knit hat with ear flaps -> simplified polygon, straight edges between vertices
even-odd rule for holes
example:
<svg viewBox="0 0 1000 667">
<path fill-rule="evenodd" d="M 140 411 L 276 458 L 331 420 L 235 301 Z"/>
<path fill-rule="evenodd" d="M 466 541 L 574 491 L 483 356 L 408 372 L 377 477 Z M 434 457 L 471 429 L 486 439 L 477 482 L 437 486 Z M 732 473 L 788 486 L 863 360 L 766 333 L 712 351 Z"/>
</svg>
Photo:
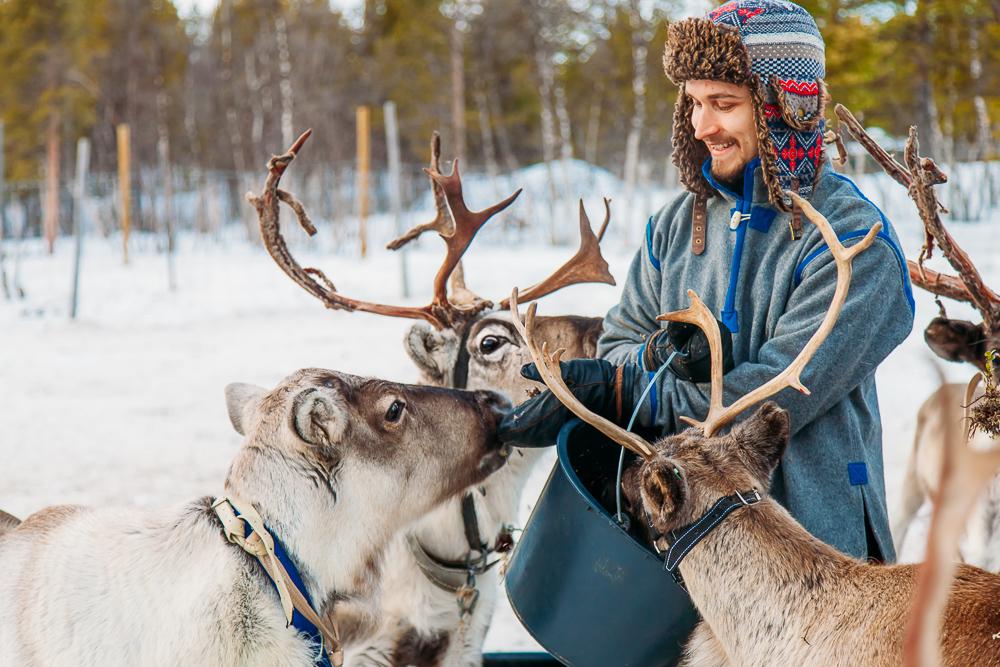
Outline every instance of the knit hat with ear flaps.
<svg viewBox="0 0 1000 667">
<path fill-rule="evenodd" d="M 703 142 L 695 139 L 691 119 L 692 103 L 683 90 L 687 80 L 708 79 L 749 86 L 753 104 L 763 175 L 771 203 L 782 210 L 790 210 L 790 203 L 782 190 L 794 190 L 808 199 L 822 167 L 825 100 L 825 63 L 824 42 L 812 17 L 798 5 L 780 0 L 733 0 L 711 11 L 706 18 L 687 19 L 670 25 L 664 56 L 664 69 L 671 81 L 681 87 L 673 117 L 673 162 L 678 167 L 682 183 L 692 192 L 710 196 L 715 192 L 702 175 L 701 166 L 710 154 Z"/>
</svg>

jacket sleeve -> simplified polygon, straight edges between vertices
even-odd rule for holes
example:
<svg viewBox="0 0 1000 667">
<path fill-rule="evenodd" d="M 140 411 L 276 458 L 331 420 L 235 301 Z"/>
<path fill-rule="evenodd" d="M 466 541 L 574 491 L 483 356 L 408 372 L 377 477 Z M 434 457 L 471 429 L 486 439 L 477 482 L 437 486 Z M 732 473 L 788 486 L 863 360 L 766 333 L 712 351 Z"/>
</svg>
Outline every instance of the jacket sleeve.
<svg viewBox="0 0 1000 667">
<path fill-rule="evenodd" d="M 840 316 L 833 329 L 801 374 L 802 383 L 812 392 L 808 395 L 787 387 L 770 398 L 790 413 L 791 436 L 842 400 L 867 377 L 910 332 L 913 322 L 913 300 L 904 258 L 889 230 L 885 228 L 869 248 L 854 259 L 852 282 Z M 760 349 L 756 360 L 739 364 L 724 377 L 723 403 L 727 405 L 768 381 L 789 366 L 818 328 L 830 305 L 835 289 L 837 273 L 832 253 L 820 242 L 818 249 L 797 268 L 792 291 L 770 338 Z M 673 432 L 686 426 L 678 417 L 687 415 L 702 420 L 708 412 L 710 384 L 693 384 L 665 373 L 653 390 L 659 397 L 656 414 L 645 417 L 666 432 Z M 859 235 L 842 242 L 849 247 L 860 240 Z M 643 387 L 636 387 L 637 399 Z"/>
<path fill-rule="evenodd" d="M 598 341 L 597 356 L 619 365 L 628 361 L 641 365 L 641 348 L 649 334 L 660 328 L 660 323 L 655 320 L 659 313 L 662 273 L 665 268 L 660 265 L 661 251 L 667 241 L 666 236 L 670 218 L 682 210 L 685 196 L 681 196 L 648 220 L 642 245 L 632 261 L 619 303 L 610 309 L 604 320 L 602 333 Z"/>
</svg>

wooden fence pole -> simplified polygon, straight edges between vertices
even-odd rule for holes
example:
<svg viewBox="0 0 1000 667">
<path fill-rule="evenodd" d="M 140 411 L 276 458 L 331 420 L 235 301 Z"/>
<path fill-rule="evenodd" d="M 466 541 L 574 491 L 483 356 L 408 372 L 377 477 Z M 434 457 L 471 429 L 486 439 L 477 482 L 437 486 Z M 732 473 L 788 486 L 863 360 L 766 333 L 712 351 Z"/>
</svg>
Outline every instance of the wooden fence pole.
<svg viewBox="0 0 1000 667">
<path fill-rule="evenodd" d="M 370 160 L 370 123 L 369 108 L 365 106 L 357 107 L 356 116 L 357 148 L 357 187 L 360 247 L 361 258 L 365 258 L 367 253 L 367 219 L 369 203 L 368 196 Z"/>
<path fill-rule="evenodd" d="M 122 123 L 117 126 L 118 171 L 119 185 L 120 222 L 122 232 L 123 254 L 123 262 L 128 265 L 128 249 L 131 221 L 131 201 L 130 160 L 131 156 L 130 145 L 130 130 L 128 124 Z"/>
<path fill-rule="evenodd" d="M 389 170 L 389 184 L 391 204 L 395 234 L 398 238 L 405 232 L 402 217 L 400 147 L 395 103 L 391 101 L 386 101 L 383 107 L 384 111 Z M 407 261 L 408 249 L 405 245 L 398 250 L 400 258 L 402 296 L 407 299 L 410 295 Z"/>
<path fill-rule="evenodd" d="M 75 240 L 73 275 L 70 311 L 70 319 L 76 319 L 78 307 L 79 280 L 83 241 L 86 230 L 85 205 L 86 197 L 86 178 L 89 165 L 90 144 L 88 138 L 80 137 L 77 143 L 76 166 L 75 182 L 73 191 L 74 205 L 73 223 Z"/>
</svg>

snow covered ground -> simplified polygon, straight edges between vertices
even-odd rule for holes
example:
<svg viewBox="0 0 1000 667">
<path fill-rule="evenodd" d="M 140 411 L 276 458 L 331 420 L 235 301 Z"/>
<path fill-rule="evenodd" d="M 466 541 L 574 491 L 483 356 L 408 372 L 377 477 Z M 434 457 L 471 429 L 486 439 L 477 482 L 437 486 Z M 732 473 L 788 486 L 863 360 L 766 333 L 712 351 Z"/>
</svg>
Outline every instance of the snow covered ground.
<svg viewBox="0 0 1000 667">
<path fill-rule="evenodd" d="M 282 275 L 262 249 L 238 239 L 242 232 L 235 228 L 221 240 L 182 235 L 177 260 L 178 290 L 167 290 L 165 259 L 150 238 L 136 238 L 128 267 L 121 264 L 120 239 L 86 239 L 78 320 L 68 320 L 73 242 L 61 238 L 52 257 L 36 241 L 20 248 L 20 276 L 28 297 L 0 303 L 0 508 L 22 517 L 48 504 L 70 503 L 155 507 L 218 492 L 239 441 L 226 416 L 222 387 L 235 380 L 271 386 L 295 369 L 311 365 L 410 382 L 418 377 L 400 344 L 409 321 L 329 311 Z M 911 442 L 915 410 L 937 383 L 921 331 L 937 310 L 929 296 L 917 291 L 916 329 L 878 371 L 890 505 L 895 503 Z M 504 297 L 513 285 L 533 283 L 571 255 L 574 249 L 511 245 L 500 235 L 486 235 L 467 256 L 466 279 L 474 290 L 487 297 Z M 343 293 L 378 301 L 400 302 L 400 260 L 377 247 L 366 260 L 316 250 L 330 247 L 320 242 L 296 249 L 303 264 L 323 267 Z M 1000 215 L 985 223 L 951 225 L 955 237 L 970 251 L 989 283 L 1000 286 Z M 621 287 L 577 286 L 546 299 L 539 307 L 543 313 L 603 314 L 617 299 Z M 409 255 L 409 274 L 417 293 L 408 302 L 418 304 L 428 301 L 430 280 L 440 258 L 438 242 L 430 238 Z M 499 610 L 487 642 L 488 649 L 523 649 L 535 646 L 505 606 Z M 623 278 L 635 247 L 625 246 L 625 236 L 637 244 L 645 221 L 632 219 L 630 233 L 612 236 L 605 251 L 615 275 Z M 907 256 L 917 256 L 922 236 L 914 214 L 895 218 Z M 537 470 L 523 504 L 523 521 L 548 471 Z M 965 381 L 970 369 L 952 365 L 944 369 L 949 379 Z M 971 314 L 970 308 L 949 304 L 950 315 Z M 601 219 L 596 201 L 589 204 L 592 218 Z"/>
</svg>

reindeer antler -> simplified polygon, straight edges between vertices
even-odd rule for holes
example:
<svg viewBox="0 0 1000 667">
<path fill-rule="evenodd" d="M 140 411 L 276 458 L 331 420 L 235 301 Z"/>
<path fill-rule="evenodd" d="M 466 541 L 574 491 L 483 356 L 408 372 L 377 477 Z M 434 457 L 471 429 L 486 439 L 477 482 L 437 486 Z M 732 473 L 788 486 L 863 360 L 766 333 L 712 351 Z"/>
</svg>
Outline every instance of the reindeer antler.
<svg viewBox="0 0 1000 667">
<path fill-rule="evenodd" d="M 436 169 L 425 171 L 439 185 L 451 208 L 455 224 L 452 234 L 444 237 L 447 248 L 446 257 L 434 280 L 434 296 L 431 303 L 422 307 L 407 307 L 375 303 L 351 298 L 339 293 L 323 272 L 317 269 L 301 267 L 292 256 L 280 232 L 279 219 L 279 201 L 284 202 L 294 211 L 301 226 L 312 236 L 317 231 L 309 220 L 304 208 L 291 193 L 277 189 L 280 178 L 311 134 L 311 130 L 306 130 L 285 154 L 272 157 L 268 163 L 268 175 L 260 197 L 248 193 L 247 198 L 257 211 L 263 240 L 270 255 L 288 276 L 331 309 L 356 310 L 389 316 L 425 320 L 439 329 L 452 326 L 457 322 L 468 319 L 490 304 L 484 301 L 468 305 L 457 305 L 450 302 L 447 296 L 447 281 L 475 234 L 491 217 L 511 204 L 520 193 L 521 189 L 502 202 L 479 212 L 469 212 L 462 198 L 461 182 L 456 161 L 451 175 L 443 176 Z"/>
<path fill-rule="evenodd" d="M 893 179 L 905 187 L 916 205 L 924 227 L 925 241 L 920 256 L 916 262 L 908 260 L 910 278 L 914 284 L 929 292 L 974 305 L 983 318 L 984 334 L 1000 332 L 1000 296 L 988 288 L 966 252 L 954 240 L 942 223 L 938 212 L 947 212 L 937 199 L 933 186 L 947 181 L 947 177 L 931 158 L 919 157 L 919 143 L 915 126 L 910 128 L 904 152 L 904 167 L 874 141 L 848 109 L 838 103 L 835 108 L 835 113 L 855 139 L 862 145 Z M 953 276 L 931 271 L 923 267 L 924 260 L 931 257 L 935 242 L 958 275 Z"/>
<path fill-rule="evenodd" d="M 581 198 L 579 205 L 579 217 L 580 245 L 575 255 L 542 281 L 524 289 L 520 297 L 522 302 L 533 301 L 570 285 L 590 282 L 617 285 L 610 272 L 608 264 L 601 252 L 600 244 L 610 220 L 610 199 L 603 198 L 606 211 L 604 220 L 597 234 L 593 231 Z M 512 306 L 509 298 L 500 302 L 500 309 L 507 309 Z"/>
<path fill-rule="evenodd" d="M 787 192 L 811 222 L 818 227 L 836 262 L 837 280 L 835 292 L 830 306 L 821 324 L 800 353 L 787 368 L 763 385 L 743 396 L 727 407 L 723 405 L 723 378 L 721 338 L 716 318 L 692 290 L 687 291 L 693 305 L 686 309 L 661 315 L 656 319 L 694 324 L 704 331 L 709 341 L 711 360 L 711 387 L 709 412 L 703 422 L 689 417 L 680 417 L 688 424 L 702 428 L 706 437 L 711 436 L 750 406 L 766 399 L 786 387 L 792 387 L 805 394 L 811 393 L 801 382 L 801 373 L 822 343 L 833 329 L 845 301 L 851 280 L 853 259 L 870 246 L 883 226 L 877 222 L 862 240 L 850 248 L 843 246 L 827 219 L 806 200 L 793 192 Z"/>
<path fill-rule="evenodd" d="M 984 376 L 977 372 L 967 386 L 965 397 L 965 415 L 966 425 L 964 442 L 958 442 L 952 429 L 945 429 L 939 485 L 933 499 L 934 509 L 928 534 L 925 560 L 919 570 L 915 592 L 904 638 L 903 664 L 908 667 L 929 667 L 940 663 L 940 644 L 943 615 L 956 566 L 955 553 L 969 514 L 983 488 L 995 475 L 1000 466 L 1000 450 L 977 451 L 969 447 L 971 421 L 968 408 L 978 385 Z M 949 404 L 945 392 L 939 392 L 941 413 L 957 415 L 957 406 Z"/>
<path fill-rule="evenodd" d="M 518 291 L 515 287 L 509 299 L 510 307 L 513 323 L 523 338 L 545 384 L 561 403 L 581 419 L 597 429 L 607 437 L 632 451 L 647 460 L 653 456 L 653 451 L 647 442 L 639 436 L 620 427 L 589 410 L 575 397 L 562 378 L 559 362 L 565 350 L 561 348 L 549 355 L 545 340 L 539 350 L 534 337 L 535 317 L 537 303 L 530 303 L 524 321 L 520 316 L 518 302 Z"/>
<path fill-rule="evenodd" d="M 444 193 L 442 189 L 430 175 L 429 178 L 435 203 L 435 218 L 429 222 L 416 225 L 399 237 L 388 243 L 386 248 L 390 250 L 397 250 L 420 236 L 425 232 L 434 231 L 443 237 L 451 236 L 454 231 L 454 224 L 448 210 Z M 441 142 L 439 133 L 434 130 L 431 141 L 431 157 L 429 166 L 433 171 L 438 172 L 441 152 Z"/>
</svg>

